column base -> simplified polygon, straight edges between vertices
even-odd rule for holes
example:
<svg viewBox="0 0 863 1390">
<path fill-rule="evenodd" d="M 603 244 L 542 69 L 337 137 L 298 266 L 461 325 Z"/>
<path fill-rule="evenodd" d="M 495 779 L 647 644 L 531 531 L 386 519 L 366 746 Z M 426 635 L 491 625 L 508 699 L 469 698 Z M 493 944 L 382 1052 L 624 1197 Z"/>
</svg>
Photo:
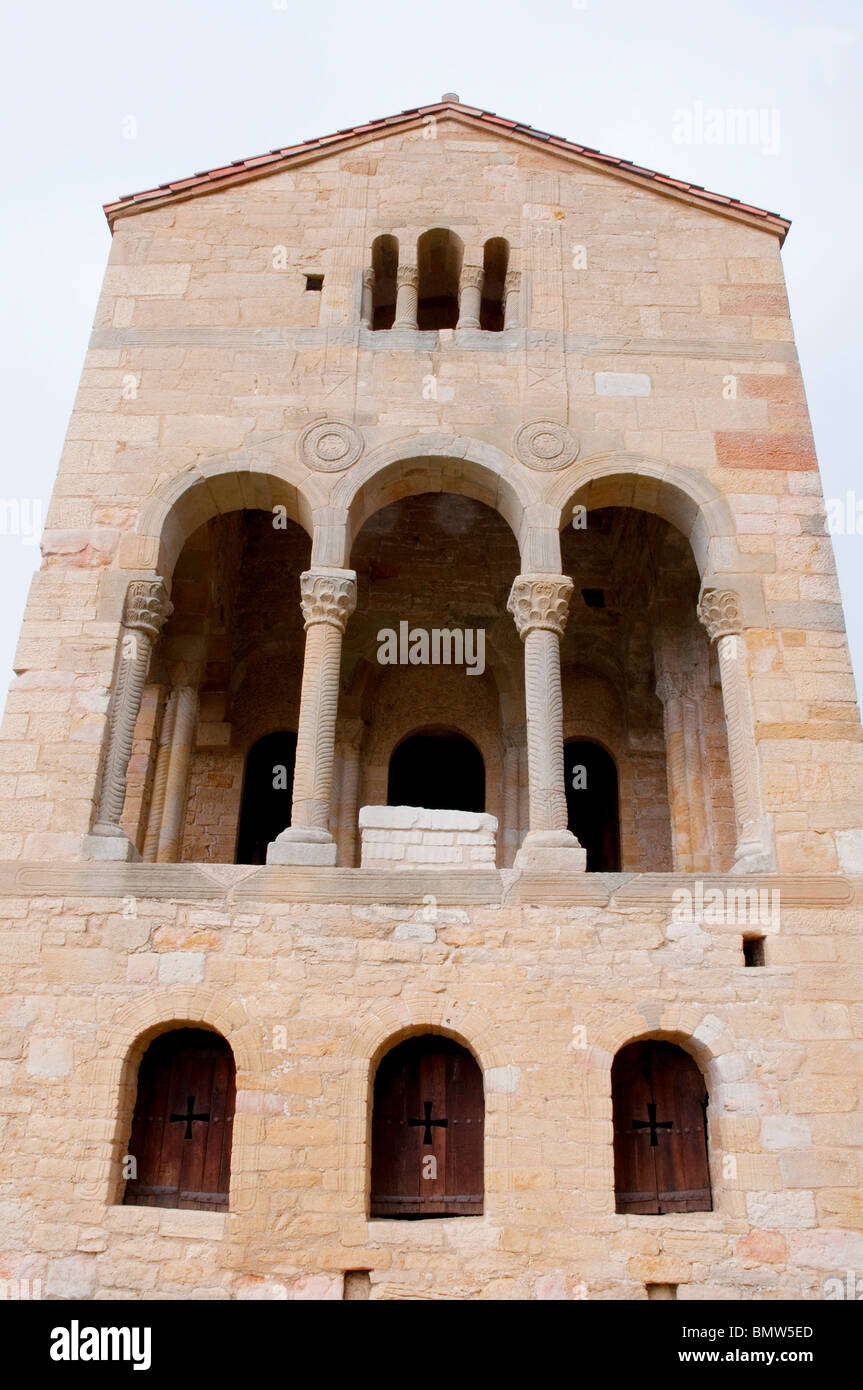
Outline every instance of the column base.
<svg viewBox="0 0 863 1390">
<path fill-rule="evenodd" d="M 764 814 L 757 823 L 749 825 L 738 843 L 731 872 L 735 874 L 754 873 L 776 873 L 776 859 L 772 817 Z"/>
<path fill-rule="evenodd" d="M 528 833 L 515 857 L 514 869 L 559 870 L 569 872 L 586 872 L 586 851 L 569 830 L 556 831 L 536 831 Z"/>
<path fill-rule="evenodd" d="M 337 845 L 328 831 L 312 826 L 288 827 L 268 846 L 266 860 L 267 864 L 288 865 L 312 865 L 335 866 L 337 859 Z"/>
<path fill-rule="evenodd" d="M 118 825 L 97 825 L 90 834 L 84 836 L 82 848 L 82 858 L 95 861 L 141 862 L 141 855 Z"/>
</svg>

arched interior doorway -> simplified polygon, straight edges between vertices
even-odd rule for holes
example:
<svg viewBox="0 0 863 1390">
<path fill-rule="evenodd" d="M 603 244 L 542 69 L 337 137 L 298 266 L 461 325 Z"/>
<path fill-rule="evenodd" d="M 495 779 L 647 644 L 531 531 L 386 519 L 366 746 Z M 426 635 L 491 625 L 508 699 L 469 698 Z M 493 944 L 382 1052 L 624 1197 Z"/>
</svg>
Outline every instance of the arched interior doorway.
<svg viewBox="0 0 863 1390">
<path fill-rule="evenodd" d="M 236 858 L 237 864 L 262 864 L 266 862 L 267 847 L 291 822 L 291 808 L 297 737 L 295 732 L 277 731 L 260 738 L 250 749 L 247 759 L 241 806 Z"/>
<path fill-rule="evenodd" d="M 620 844 L 618 776 L 614 759 L 600 744 L 584 740 L 570 740 L 565 744 L 564 755 L 568 827 L 587 850 L 587 872 L 619 872 L 621 867 Z"/>
<path fill-rule="evenodd" d="M 427 730 L 404 739 L 393 752 L 389 763 L 387 804 L 391 806 L 407 805 L 431 809 L 480 812 L 485 811 L 485 769 L 482 755 L 469 739 L 455 732 Z"/>
</svg>

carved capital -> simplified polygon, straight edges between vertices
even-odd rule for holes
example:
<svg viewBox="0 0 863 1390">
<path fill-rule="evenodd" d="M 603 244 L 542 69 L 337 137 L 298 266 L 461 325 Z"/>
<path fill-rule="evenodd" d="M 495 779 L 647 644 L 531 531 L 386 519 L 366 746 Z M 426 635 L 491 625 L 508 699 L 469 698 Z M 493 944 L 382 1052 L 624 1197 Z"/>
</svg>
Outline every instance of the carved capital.
<svg viewBox="0 0 863 1390">
<path fill-rule="evenodd" d="M 418 289 L 419 283 L 419 271 L 417 265 L 401 264 L 397 270 L 397 286 Z"/>
<path fill-rule="evenodd" d="M 697 609 L 698 616 L 705 628 L 711 641 L 716 641 L 724 636 L 739 635 L 742 631 L 742 619 L 738 594 L 732 590 L 705 589 L 702 594 Z"/>
<path fill-rule="evenodd" d="M 569 602 L 573 589 L 573 582 L 565 575 L 519 575 L 514 581 L 507 605 L 508 611 L 512 613 L 520 637 L 524 640 L 531 631 L 544 630 L 554 632 L 560 639 L 566 627 Z"/>
<path fill-rule="evenodd" d="M 516 294 L 520 292 L 520 283 L 521 275 L 520 271 L 508 271 L 505 277 L 504 286 L 505 297 L 511 294 Z"/>
<path fill-rule="evenodd" d="M 462 289 L 470 288 L 481 291 L 483 287 L 484 277 L 485 272 L 483 267 L 479 266 L 466 265 L 462 268 L 460 282 Z"/>
<path fill-rule="evenodd" d="M 153 580 L 134 580 L 129 583 L 126 596 L 123 621 L 127 628 L 141 631 L 155 640 L 173 610 L 173 606 L 168 599 L 165 583 L 160 576 Z"/>
<path fill-rule="evenodd" d="M 357 588 L 355 571 L 315 569 L 301 573 L 301 604 L 306 629 L 317 623 L 328 623 L 343 633 L 348 619 L 356 606 Z"/>
</svg>

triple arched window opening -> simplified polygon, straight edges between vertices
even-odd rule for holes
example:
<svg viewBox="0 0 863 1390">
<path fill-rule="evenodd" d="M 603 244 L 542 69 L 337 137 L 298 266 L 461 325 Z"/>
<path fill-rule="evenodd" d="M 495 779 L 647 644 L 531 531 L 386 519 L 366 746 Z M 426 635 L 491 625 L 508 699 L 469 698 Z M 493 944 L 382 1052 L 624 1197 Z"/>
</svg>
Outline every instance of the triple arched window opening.
<svg viewBox="0 0 863 1390">
<path fill-rule="evenodd" d="M 478 1215 L 484 1210 L 485 1099 L 482 1071 L 469 1049 L 450 1037 L 428 1032 L 396 1043 L 385 1052 L 375 1070 L 372 1105 L 369 1217 L 406 1219 Z M 144 1052 L 138 1070 L 137 1095 L 124 1167 L 124 1204 L 228 1211 L 236 1084 L 234 1058 L 227 1041 L 215 1031 L 186 1026 L 160 1033 Z M 642 1215 L 712 1210 L 712 1198 L 708 1158 L 707 1093 L 700 1069 L 688 1051 L 668 1041 L 649 1039 L 626 1044 L 616 1055 L 611 1072 L 613 1123 L 615 1204 L 618 1214 Z"/>
<path fill-rule="evenodd" d="M 470 328 L 497 333 L 515 324 L 518 308 L 518 277 L 509 270 L 510 249 L 505 237 L 490 238 L 484 244 L 481 263 L 471 264 L 466 260 L 464 244 L 457 234 L 445 228 L 433 228 L 420 235 L 413 260 L 392 234 L 381 234 L 373 242 L 371 264 L 363 279 L 362 321 L 372 330 L 406 329 L 433 330 Z"/>
</svg>

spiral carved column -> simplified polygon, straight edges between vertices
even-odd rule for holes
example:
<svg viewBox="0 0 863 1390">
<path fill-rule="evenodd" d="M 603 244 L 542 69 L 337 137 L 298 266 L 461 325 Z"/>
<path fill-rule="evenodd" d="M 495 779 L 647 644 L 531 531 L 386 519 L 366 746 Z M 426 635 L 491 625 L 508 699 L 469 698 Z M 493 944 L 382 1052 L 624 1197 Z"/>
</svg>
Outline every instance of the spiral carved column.
<svg viewBox="0 0 863 1390">
<path fill-rule="evenodd" d="M 192 687 L 178 688 L 176 713 L 167 772 L 163 812 L 160 827 L 156 858 L 158 862 L 178 862 L 186 811 L 189 771 L 197 735 L 199 704 L 198 691 Z"/>
<path fill-rule="evenodd" d="M 126 859 L 138 856 L 120 826 L 126 791 L 126 780 L 136 723 L 155 641 L 172 610 L 163 579 L 130 581 L 125 601 L 120 659 L 109 719 L 108 741 L 103 768 L 95 822 L 84 849 L 87 856 Z"/>
<path fill-rule="evenodd" d="M 395 321 L 392 326 L 396 329 L 417 329 L 419 274 L 418 267 L 410 265 L 399 265 L 397 272 L 397 293 Z"/>
<path fill-rule="evenodd" d="M 306 632 L 306 640 L 301 694 L 291 824 L 268 848 L 267 863 L 336 863 L 336 845 L 329 830 L 335 754 L 335 734 L 339 687 L 342 638 L 348 618 L 356 605 L 356 576 L 353 571 L 320 568 L 304 572 L 301 577 L 301 600 Z"/>
<path fill-rule="evenodd" d="M 573 585 L 569 577 L 558 575 L 519 575 L 514 582 L 507 605 L 514 618 L 525 648 L 525 681 L 530 817 L 530 830 L 515 860 L 516 867 L 555 867 L 584 870 L 587 854 L 567 827 L 567 809 L 565 796 L 560 643 L 566 622 Z"/>
<path fill-rule="evenodd" d="M 148 817 L 148 822 L 142 855 L 144 862 L 155 862 L 159 840 L 159 834 L 164 807 L 168 773 L 179 692 L 175 688 L 169 691 L 164 711 L 153 777 L 153 786 Z"/>
<path fill-rule="evenodd" d="M 503 799 L 501 859 L 502 866 L 507 867 L 512 866 L 520 841 L 520 781 L 521 751 L 523 740 L 523 730 L 505 728 L 503 736 L 504 746 L 503 773 Z"/>
<path fill-rule="evenodd" d="M 465 266 L 462 271 L 460 283 L 458 329 L 479 329 L 481 325 L 480 318 L 482 293 L 484 278 L 484 268 L 476 266 Z"/>
<path fill-rule="evenodd" d="M 333 824 L 338 850 L 338 862 L 344 867 L 354 867 L 356 863 L 360 776 L 360 752 L 365 726 L 362 720 L 357 718 L 341 721 L 336 746 L 336 757 L 338 780 L 338 794 L 335 800 Z"/>
<path fill-rule="evenodd" d="M 702 594 L 698 607 L 698 615 L 712 642 L 716 643 L 725 715 L 737 835 L 734 872 L 769 871 L 776 867 L 771 818 L 764 814 L 761 800 L 758 751 L 754 733 L 754 724 L 738 595 L 734 592 L 707 588 Z"/>
</svg>

